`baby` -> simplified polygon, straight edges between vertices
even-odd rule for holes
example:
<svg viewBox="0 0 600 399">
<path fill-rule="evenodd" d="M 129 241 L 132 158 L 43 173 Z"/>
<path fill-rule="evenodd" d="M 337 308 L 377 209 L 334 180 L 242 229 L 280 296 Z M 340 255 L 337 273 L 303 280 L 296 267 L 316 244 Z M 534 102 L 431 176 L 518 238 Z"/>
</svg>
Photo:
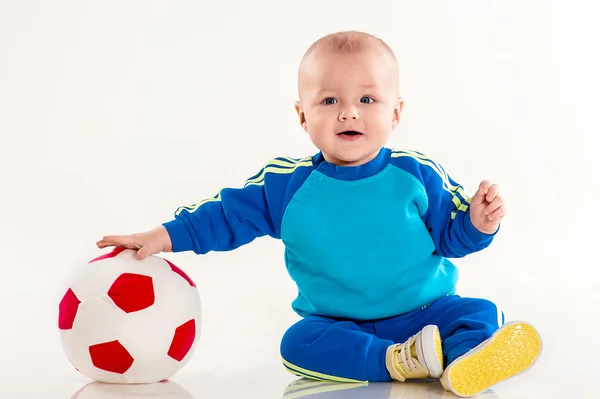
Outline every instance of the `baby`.
<svg viewBox="0 0 600 399">
<path fill-rule="evenodd" d="M 471 199 L 438 163 L 419 152 L 385 148 L 390 134 L 397 127 L 404 103 L 400 96 L 397 62 L 393 52 L 382 40 L 363 32 L 340 32 L 323 37 L 312 45 L 300 63 L 298 78 L 299 100 L 296 105 L 299 122 L 320 152 L 301 159 L 275 157 L 239 188 L 224 188 L 216 196 L 176 210 L 174 219 L 146 232 L 130 235 L 106 236 L 97 243 L 98 247 L 116 246 L 136 249 L 139 260 L 160 252 L 193 251 L 198 254 L 234 249 L 266 235 L 282 240 L 285 247 L 285 265 L 299 292 L 291 307 L 302 318 L 284 334 L 280 347 L 283 364 L 291 373 L 313 379 L 343 382 L 404 381 L 410 379 L 439 378 L 444 388 L 462 397 L 474 396 L 530 367 L 538 359 L 542 344 L 536 329 L 527 322 L 504 323 L 504 316 L 490 300 L 460 297 L 455 291 L 459 272 L 449 258 L 459 258 L 490 246 L 505 212 L 498 186 L 483 180 Z"/>
</svg>

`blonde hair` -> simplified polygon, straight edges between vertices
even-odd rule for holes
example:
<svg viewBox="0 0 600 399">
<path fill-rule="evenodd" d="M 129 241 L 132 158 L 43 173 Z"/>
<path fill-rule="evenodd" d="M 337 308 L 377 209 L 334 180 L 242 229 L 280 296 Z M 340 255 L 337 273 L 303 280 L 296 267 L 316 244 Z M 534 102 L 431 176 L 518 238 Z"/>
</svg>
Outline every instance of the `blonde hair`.
<svg viewBox="0 0 600 399">
<path fill-rule="evenodd" d="M 340 31 L 323 36 L 312 44 L 305 53 L 303 58 L 318 50 L 324 50 L 336 53 L 349 54 L 359 53 L 367 49 L 373 48 L 373 45 L 379 46 L 383 49 L 396 61 L 396 57 L 392 49 L 381 39 L 371 34 L 359 31 Z"/>
</svg>

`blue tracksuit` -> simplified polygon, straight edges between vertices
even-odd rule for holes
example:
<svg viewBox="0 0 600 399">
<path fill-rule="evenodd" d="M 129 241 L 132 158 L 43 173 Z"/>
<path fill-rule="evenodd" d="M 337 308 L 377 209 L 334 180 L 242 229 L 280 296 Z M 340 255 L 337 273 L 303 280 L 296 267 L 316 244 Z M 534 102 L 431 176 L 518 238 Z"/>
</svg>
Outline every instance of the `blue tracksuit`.
<svg viewBox="0 0 600 399">
<path fill-rule="evenodd" d="M 383 361 L 386 347 L 418 331 L 426 320 L 435 320 L 443 334 L 443 323 L 450 325 L 465 316 L 468 320 L 446 335 L 476 329 L 481 337 L 468 336 L 469 347 L 498 327 L 496 308 L 484 312 L 487 302 L 479 300 L 464 300 L 454 294 L 459 271 L 447 258 L 460 257 L 484 249 L 491 243 L 494 235 L 484 234 L 475 229 L 469 218 L 469 197 L 441 166 L 421 153 L 383 148 L 375 159 L 361 166 L 337 166 L 325 161 L 321 153 L 301 159 L 281 157 L 271 161 L 240 188 L 224 188 L 216 196 L 176 210 L 174 220 L 164 224 L 171 237 L 174 252 L 191 250 L 198 254 L 231 250 L 266 235 L 282 240 L 285 247 L 285 265 L 299 292 L 291 307 L 303 318 L 284 335 L 281 350 L 285 366 L 295 373 L 323 379 L 372 381 L 390 380 Z M 379 336 L 377 325 L 392 329 L 396 333 Z M 445 355 L 453 358 L 451 347 L 445 344 Z M 489 323 L 493 318 L 492 327 L 480 327 L 480 322 Z M 486 313 L 484 319 L 472 315 Z"/>
</svg>

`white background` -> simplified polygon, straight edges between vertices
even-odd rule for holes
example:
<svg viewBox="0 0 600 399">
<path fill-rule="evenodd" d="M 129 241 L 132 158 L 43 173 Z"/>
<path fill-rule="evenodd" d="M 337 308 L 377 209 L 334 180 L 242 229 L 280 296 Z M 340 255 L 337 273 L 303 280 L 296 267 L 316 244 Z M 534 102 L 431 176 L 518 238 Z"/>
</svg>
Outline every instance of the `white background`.
<svg viewBox="0 0 600 399">
<path fill-rule="evenodd" d="M 297 64 L 305 49 L 322 34 L 348 29 L 366 30 L 386 40 L 399 57 L 405 106 L 402 121 L 388 146 L 416 149 L 433 157 L 471 193 L 484 178 L 500 185 L 509 212 L 493 247 L 457 262 L 461 269 L 460 294 L 492 298 L 505 312 L 508 320 L 525 319 L 536 325 L 544 337 L 545 350 L 541 361 L 528 373 L 494 389 L 499 397 L 592 397 L 599 355 L 599 309 L 598 210 L 599 182 L 598 139 L 599 79 L 597 10 L 576 1 L 359 1 L 19 1 L 1 0 L 0 9 L 0 295 L 2 327 L 0 331 L 0 390 L 5 397 L 66 397 L 88 381 L 74 371 L 62 353 L 57 328 L 57 306 L 70 273 L 101 252 L 93 245 L 102 235 L 140 232 L 170 219 L 175 208 L 214 195 L 223 186 L 239 186 L 268 160 L 281 155 L 303 157 L 316 151 L 299 125 L 294 110 Z M 204 306 L 203 334 L 196 355 L 180 375 L 197 397 L 231 397 L 235 391 L 228 379 L 232 377 L 245 386 L 245 397 L 280 397 L 291 378 L 279 363 L 279 341 L 286 328 L 298 319 L 289 306 L 296 292 L 284 269 L 281 242 L 266 238 L 229 253 L 169 255 L 198 283 Z"/>
</svg>

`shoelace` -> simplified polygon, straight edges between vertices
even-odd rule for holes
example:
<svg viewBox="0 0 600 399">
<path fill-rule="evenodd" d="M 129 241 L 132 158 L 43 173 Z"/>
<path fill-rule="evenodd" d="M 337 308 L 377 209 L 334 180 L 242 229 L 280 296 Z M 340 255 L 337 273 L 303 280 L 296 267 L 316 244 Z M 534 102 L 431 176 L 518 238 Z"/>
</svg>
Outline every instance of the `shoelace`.
<svg viewBox="0 0 600 399">
<path fill-rule="evenodd" d="M 399 354 L 402 361 L 405 366 L 408 370 L 417 369 L 418 367 L 412 358 L 411 347 L 414 343 L 418 334 L 416 334 L 409 338 L 406 342 L 400 346 Z"/>
</svg>

